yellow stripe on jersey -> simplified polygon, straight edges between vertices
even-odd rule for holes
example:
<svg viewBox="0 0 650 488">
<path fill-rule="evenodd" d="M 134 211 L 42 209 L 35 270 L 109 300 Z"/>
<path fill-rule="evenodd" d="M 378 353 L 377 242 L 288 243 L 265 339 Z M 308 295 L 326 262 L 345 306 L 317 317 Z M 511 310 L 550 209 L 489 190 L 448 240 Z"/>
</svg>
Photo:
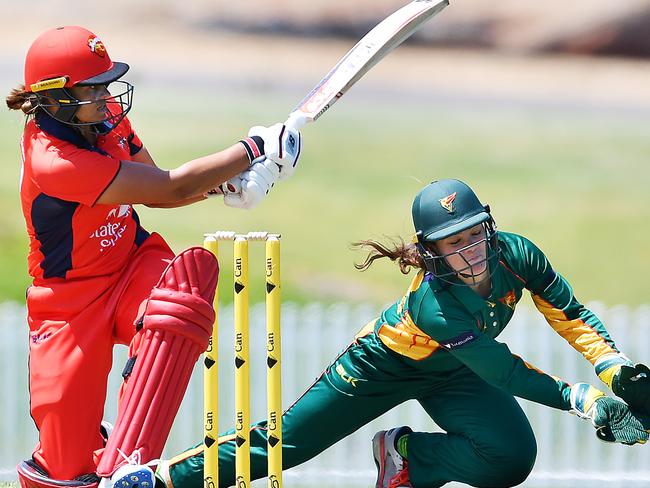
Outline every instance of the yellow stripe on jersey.
<svg viewBox="0 0 650 488">
<path fill-rule="evenodd" d="M 379 328 L 378 335 L 384 345 L 399 354 L 414 360 L 421 360 L 427 358 L 436 350 L 441 346 L 434 340 L 415 325 L 407 310 L 403 315 L 403 319 L 395 325 L 384 323 Z"/>
<path fill-rule="evenodd" d="M 549 302 L 537 295 L 531 294 L 534 303 L 538 310 L 543 314 L 549 325 L 575 349 L 583 355 L 587 360 L 593 364 L 604 354 L 611 353 L 618 353 L 597 332 L 594 328 L 580 319 L 576 319 L 570 320 L 562 310 L 555 307 Z"/>
<path fill-rule="evenodd" d="M 171 466 L 177 464 L 189 458 L 197 455 L 203 452 L 204 448 L 204 444 L 200 444 L 192 449 L 189 449 L 171 458 L 167 463 Z M 236 438 L 235 434 L 231 434 L 229 435 L 219 436 L 217 441 L 219 445 L 229 441 L 232 441 Z"/>
<path fill-rule="evenodd" d="M 430 356 L 440 345 L 416 326 L 409 313 L 405 308 L 408 299 L 411 293 L 415 292 L 421 285 L 425 275 L 424 271 L 419 271 L 410 284 L 408 290 L 397 305 L 396 310 L 397 314 L 401 317 L 400 321 L 394 325 L 386 323 L 381 324 L 377 334 L 385 346 L 403 356 L 416 360 L 421 360 Z"/>
<path fill-rule="evenodd" d="M 410 294 L 418 289 L 421 285 L 423 281 L 424 277 L 424 271 L 419 271 L 412 281 L 406 293 L 402 298 L 399 303 L 397 307 L 397 314 L 402 315 L 407 300 Z"/>
<path fill-rule="evenodd" d="M 168 461 L 168 465 L 171 466 L 179 463 L 184 461 L 189 458 L 197 455 L 203 452 L 204 448 L 204 444 L 201 444 L 193 448 L 185 451 L 173 457 Z"/>
<path fill-rule="evenodd" d="M 541 374 L 546 374 L 545 372 L 531 364 L 526 361 L 522 358 L 516 354 L 512 353 L 512 356 L 521 360 L 528 369 L 533 370 Z"/>
<path fill-rule="evenodd" d="M 236 439 L 236 435 L 234 434 L 228 434 L 230 435 L 219 436 L 217 441 L 218 445 L 220 445 L 226 442 L 233 441 Z"/>
<path fill-rule="evenodd" d="M 356 340 L 362 337 L 364 337 L 372 333 L 374 330 L 375 325 L 378 319 L 374 319 L 368 323 L 363 327 L 359 331 L 355 336 L 354 339 Z"/>
</svg>

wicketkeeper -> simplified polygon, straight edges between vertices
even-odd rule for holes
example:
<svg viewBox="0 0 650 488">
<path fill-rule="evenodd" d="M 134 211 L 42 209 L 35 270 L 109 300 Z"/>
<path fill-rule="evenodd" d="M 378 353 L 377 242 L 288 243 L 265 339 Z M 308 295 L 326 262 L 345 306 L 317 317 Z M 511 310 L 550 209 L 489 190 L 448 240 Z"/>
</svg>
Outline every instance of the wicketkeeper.
<svg viewBox="0 0 650 488">
<path fill-rule="evenodd" d="M 148 463 L 160 456 L 196 360 L 208 343 L 214 318 L 212 305 L 218 274 L 216 257 L 202 248 L 191 248 L 175 256 L 161 235 L 145 231 L 132 204 L 144 204 L 151 207 L 179 207 L 206 199 L 206 194 L 223 193 L 226 205 L 250 209 L 263 199 L 276 181 L 293 174 L 301 149 L 300 134 L 280 125 L 252 128 L 247 137 L 224 150 L 185 163 L 171 171 L 159 169 L 127 119 L 134 87 L 121 79 L 130 66 L 112 61 L 103 43 L 95 34 L 79 26 L 51 28 L 33 41 L 25 60 L 25 83 L 12 91 L 5 101 L 10 109 L 21 110 L 27 118 L 21 145 L 23 162 L 20 195 L 30 243 L 28 263 L 33 282 L 28 291 L 30 412 L 40 436 L 31 458 L 17 466 L 22 488 L 93 487 L 153 488 L 153 473 Z M 114 344 L 128 344 L 130 353 L 115 427 L 101 423 Z"/>
<path fill-rule="evenodd" d="M 397 262 L 403 274 L 414 268 L 418 271 L 406 293 L 359 332 L 352 343 L 325 370 L 319 378 L 282 416 L 284 469 L 303 463 L 395 406 L 415 398 L 444 433 L 414 432 L 406 425 L 377 433 L 371 442 L 378 472 L 376 488 L 414 487 L 433 488 L 454 480 L 474 486 L 507 487 L 522 483 L 532 470 L 536 456 L 536 438 L 515 396 L 569 412 L 592 423 L 600 440 L 632 445 L 647 442 L 650 410 L 650 371 L 642 364 L 635 365 L 621 353 L 599 319 L 578 301 L 566 280 L 553 269 L 545 255 L 528 238 L 497 230 L 489 209 L 464 182 L 456 180 L 439 180 L 428 185 L 414 197 L 412 212 L 415 231 L 414 243 L 385 245 L 371 240 L 356 244 L 371 249 L 367 260 L 357 268 L 366 269 L 377 259 L 385 257 Z M 594 366 L 596 374 L 622 401 L 612 398 L 588 383 L 570 383 L 539 370 L 511 352 L 506 344 L 496 339 L 512 317 L 525 289 L 553 329 Z M 170 488 L 199 488 L 203 482 L 203 449 L 201 445 L 160 464 L 158 476 Z M 232 486 L 235 480 L 235 444 L 232 430 L 219 438 L 220 486 Z M 266 421 L 251 426 L 252 479 L 266 476 Z"/>
</svg>

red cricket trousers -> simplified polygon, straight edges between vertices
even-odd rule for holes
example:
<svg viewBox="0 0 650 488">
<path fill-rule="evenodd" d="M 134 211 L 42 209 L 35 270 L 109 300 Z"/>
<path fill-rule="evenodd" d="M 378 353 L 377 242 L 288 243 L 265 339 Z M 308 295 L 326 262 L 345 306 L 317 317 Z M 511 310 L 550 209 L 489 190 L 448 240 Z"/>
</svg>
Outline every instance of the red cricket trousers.
<svg viewBox="0 0 650 488">
<path fill-rule="evenodd" d="M 39 432 L 39 441 L 33 454 L 34 459 L 46 470 L 51 478 L 65 480 L 95 471 L 103 445 L 99 429 L 103 414 L 108 377 L 112 364 L 112 352 L 114 344 L 129 344 L 131 356 L 136 353 L 140 341 L 134 325 L 150 292 L 173 257 L 173 253 L 162 237 L 154 233 L 134 252 L 122 270 L 111 275 L 75 280 L 62 280 L 41 286 L 31 286 L 28 292 L 27 302 L 30 333 L 29 356 L 29 376 L 31 415 Z"/>
</svg>

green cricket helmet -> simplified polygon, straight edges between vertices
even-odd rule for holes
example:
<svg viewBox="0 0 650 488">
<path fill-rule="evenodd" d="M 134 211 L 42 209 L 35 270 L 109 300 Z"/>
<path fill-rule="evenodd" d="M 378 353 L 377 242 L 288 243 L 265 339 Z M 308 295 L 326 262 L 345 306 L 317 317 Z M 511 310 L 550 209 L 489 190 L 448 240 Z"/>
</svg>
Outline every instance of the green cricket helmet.
<svg viewBox="0 0 650 488">
<path fill-rule="evenodd" d="M 496 225 L 491 215 L 489 206 L 482 204 L 472 189 L 462 181 L 454 179 L 445 179 L 432 182 L 417 194 L 412 205 L 412 214 L 416 235 L 416 246 L 422 257 L 427 271 L 443 281 L 455 284 L 463 284 L 455 278 L 459 275 L 475 278 L 477 269 L 482 268 L 480 281 L 475 279 L 473 285 L 490 276 L 496 266 L 491 264 L 498 262 L 498 251 Z M 449 254 L 441 255 L 437 253 L 434 243 L 471 228 L 482 223 L 485 230 L 485 238 Z M 485 259 L 472 265 L 460 254 L 469 248 L 485 243 L 487 247 Z M 454 254 L 458 254 L 467 265 L 463 269 L 455 270 L 448 264 L 447 258 Z M 484 262 L 488 265 L 489 273 L 484 273 Z"/>
</svg>

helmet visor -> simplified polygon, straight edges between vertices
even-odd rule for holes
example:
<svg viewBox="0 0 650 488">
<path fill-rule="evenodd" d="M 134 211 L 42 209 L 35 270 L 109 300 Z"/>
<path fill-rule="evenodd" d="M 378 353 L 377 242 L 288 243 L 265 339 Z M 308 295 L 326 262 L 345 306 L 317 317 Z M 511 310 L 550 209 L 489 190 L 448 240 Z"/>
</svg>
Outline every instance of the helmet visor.
<svg viewBox="0 0 650 488">
<path fill-rule="evenodd" d="M 120 62 L 113 62 L 113 67 L 107 71 L 81 81 L 75 84 L 80 86 L 101 85 L 107 85 L 121 78 L 130 68 L 128 64 Z"/>
<path fill-rule="evenodd" d="M 436 230 L 423 235 L 422 240 L 427 242 L 441 240 L 475 226 L 477 224 L 489 221 L 491 217 L 486 211 L 482 211 L 482 212 L 456 223 L 449 225 L 442 229 Z"/>
</svg>

